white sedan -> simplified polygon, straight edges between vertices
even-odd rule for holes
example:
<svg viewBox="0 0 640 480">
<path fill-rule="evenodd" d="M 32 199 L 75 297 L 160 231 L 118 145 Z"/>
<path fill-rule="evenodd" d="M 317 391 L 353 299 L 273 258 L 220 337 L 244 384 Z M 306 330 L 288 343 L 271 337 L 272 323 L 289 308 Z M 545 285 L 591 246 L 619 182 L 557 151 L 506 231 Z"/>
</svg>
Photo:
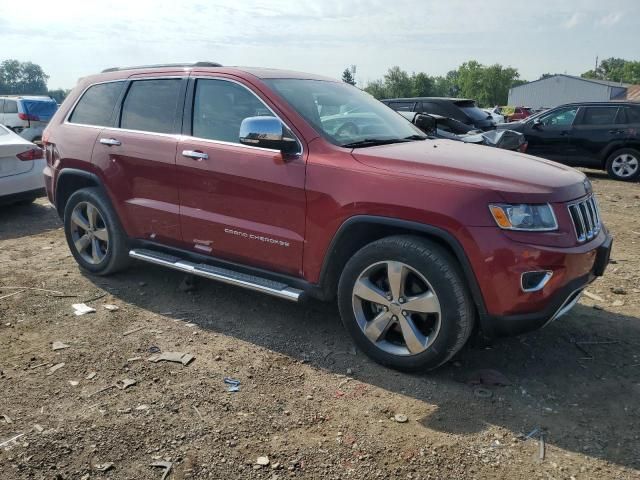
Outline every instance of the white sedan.
<svg viewBox="0 0 640 480">
<path fill-rule="evenodd" d="M 0 204 L 29 203 L 44 194 L 44 179 L 43 172 L 45 165 L 43 150 L 36 145 L 23 138 L 4 126 L 0 124 Z"/>
</svg>

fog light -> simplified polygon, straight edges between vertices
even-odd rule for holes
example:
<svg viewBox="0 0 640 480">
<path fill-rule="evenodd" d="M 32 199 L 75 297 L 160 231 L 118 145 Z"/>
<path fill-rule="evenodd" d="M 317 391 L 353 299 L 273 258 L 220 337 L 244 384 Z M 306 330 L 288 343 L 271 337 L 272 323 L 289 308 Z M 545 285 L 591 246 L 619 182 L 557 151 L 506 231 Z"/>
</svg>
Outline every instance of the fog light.
<svg viewBox="0 0 640 480">
<path fill-rule="evenodd" d="M 541 290 L 548 282 L 551 278 L 554 272 L 548 271 L 529 271 L 531 272 L 526 272 L 521 275 L 521 287 L 524 292 L 535 292 Z"/>
</svg>

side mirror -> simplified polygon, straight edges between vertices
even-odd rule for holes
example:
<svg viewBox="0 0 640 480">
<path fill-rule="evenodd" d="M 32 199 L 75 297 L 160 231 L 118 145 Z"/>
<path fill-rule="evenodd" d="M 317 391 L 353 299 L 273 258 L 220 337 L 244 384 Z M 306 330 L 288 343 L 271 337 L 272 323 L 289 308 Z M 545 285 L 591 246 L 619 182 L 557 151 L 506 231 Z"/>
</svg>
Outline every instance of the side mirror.
<svg viewBox="0 0 640 480">
<path fill-rule="evenodd" d="M 245 118 L 241 123 L 239 135 L 239 142 L 245 145 L 278 150 L 287 155 L 291 155 L 299 153 L 299 146 L 297 140 L 291 135 L 287 135 L 288 130 L 278 118 L 270 116 L 258 116 Z"/>
<path fill-rule="evenodd" d="M 532 128 L 535 129 L 539 130 L 542 129 L 542 124 L 539 118 L 537 118 L 533 120 L 532 124 Z"/>
<path fill-rule="evenodd" d="M 419 114 L 415 116 L 413 123 L 426 133 L 431 133 L 437 131 L 437 120 L 433 117 L 429 115 L 425 114 Z"/>
</svg>

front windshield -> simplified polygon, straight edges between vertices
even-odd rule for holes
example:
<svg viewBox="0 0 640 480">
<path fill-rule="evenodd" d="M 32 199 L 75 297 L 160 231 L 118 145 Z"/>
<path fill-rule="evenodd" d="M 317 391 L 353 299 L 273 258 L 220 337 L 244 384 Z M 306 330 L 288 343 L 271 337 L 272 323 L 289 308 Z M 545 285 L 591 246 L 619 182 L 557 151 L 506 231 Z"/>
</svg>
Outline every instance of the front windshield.
<svg viewBox="0 0 640 480">
<path fill-rule="evenodd" d="M 423 132 L 390 108 L 357 88 L 343 83 L 318 80 L 286 79 L 268 79 L 264 81 L 279 94 L 322 135 L 335 145 L 348 147 L 353 146 L 368 146 L 378 143 L 393 143 L 427 138 Z"/>
</svg>

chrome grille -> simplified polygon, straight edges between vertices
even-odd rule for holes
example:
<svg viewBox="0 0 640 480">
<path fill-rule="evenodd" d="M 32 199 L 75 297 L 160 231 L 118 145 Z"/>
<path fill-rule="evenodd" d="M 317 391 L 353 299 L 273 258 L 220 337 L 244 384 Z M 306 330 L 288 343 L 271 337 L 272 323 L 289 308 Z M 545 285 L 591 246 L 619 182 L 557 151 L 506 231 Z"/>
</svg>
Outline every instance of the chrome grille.
<svg viewBox="0 0 640 480">
<path fill-rule="evenodd" d="M 584 199 L 567 206 L 574 225 L 577 241 L 582 243 L 592 239 L 598 234 L 601 229 L 601 219 L 596 197 L 592 195 Z"/>
</svg>

